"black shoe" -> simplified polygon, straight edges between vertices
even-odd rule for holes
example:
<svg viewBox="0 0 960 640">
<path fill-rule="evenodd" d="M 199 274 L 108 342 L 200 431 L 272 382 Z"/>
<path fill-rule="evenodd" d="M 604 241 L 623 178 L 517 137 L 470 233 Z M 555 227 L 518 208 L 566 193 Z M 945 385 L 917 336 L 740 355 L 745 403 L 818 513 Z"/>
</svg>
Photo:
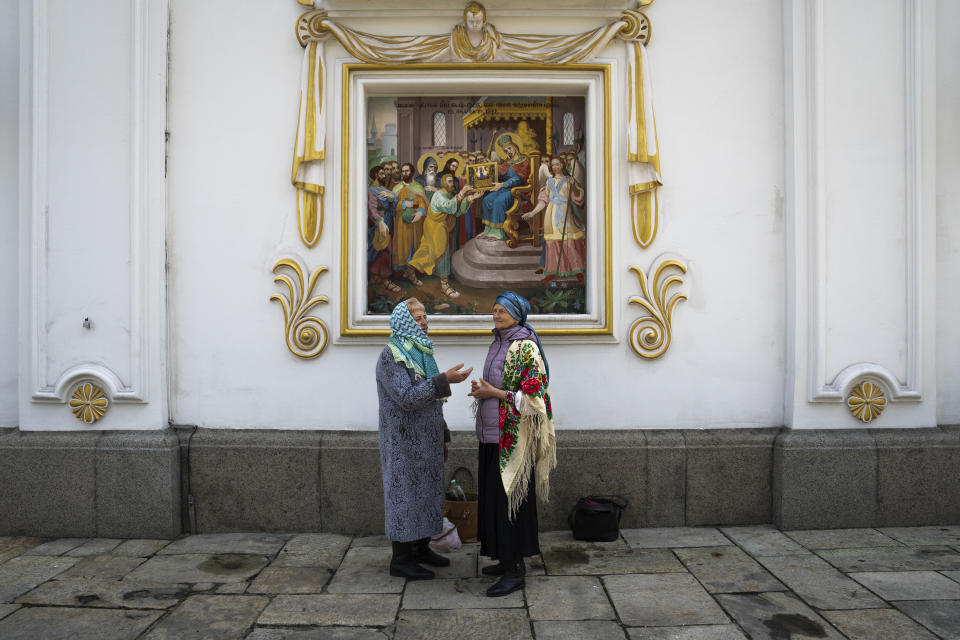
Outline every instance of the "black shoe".
<svg viewBox="0 0 960 640">
<path fill-rule="evenodd" d="M 523 560 L 521 559 L 515 562 L 507 564 L 505 572 L 501 579 L 486 591 L 487 597 L 499 597 L 507 595 L 524 587 L 525 566 Z"/>
<path fill-rule="evenodd" d="M 499 562 L 498 564 L 486 566 L 481 569 L 482 575 L 493 576 L 503 575 L 506 570 L 506 566 L 503 562 Z"/>
<path fill-rule="evenodd" d="M 414 542 L 392 542 L 393 554 L 390 563 L 389 572 L 391 576 L 398 577 L 402 577 L 412 580 L 422 580 L 435 578 L 435 574 L 431 571 L 420 566 L 416 561 L 413 550 Z"/>
<path fill-rule="evenodd" d="M 436 567 L 445 567 L 450 565 L 450 560 L 434 552 L 429 546 L 429 538 L 423 538 L 413 543 L 415 559 L 417 562 Z"/>
</svg>

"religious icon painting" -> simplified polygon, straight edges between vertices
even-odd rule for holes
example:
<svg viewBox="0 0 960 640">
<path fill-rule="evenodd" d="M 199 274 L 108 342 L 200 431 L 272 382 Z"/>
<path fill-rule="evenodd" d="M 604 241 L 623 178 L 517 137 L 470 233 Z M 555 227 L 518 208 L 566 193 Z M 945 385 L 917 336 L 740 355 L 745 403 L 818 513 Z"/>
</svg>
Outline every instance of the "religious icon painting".
<svg viewBox="0 0 960 640">
<path fill-rule="evenodd" d="M 606 316 L 609 292 L 604 284 L 609 227 L 605 220 L 606 185 L 604 163 L 608 155 L 603 133 L 587 116 L 606 102 L 579 77 L 574 92 L 516 95 L 491 92 L 411 95 L 376 90 L 349 92 L 344 105 L 351 118 L 362 117 L 362 126 L 345 126 L 351 165 L 345 184 L 349 193 L 359 195 L 360 173 L 365 196 L 351 199 L 351 212 L 366 204 L 365 271 L 351 269 L 349 294 L 361 294 L 346 302 L 346 335 L 363 326 L 384 326 L 396 302 L 409 297 L 419 298 L 431 316 L 431 332 L 474 333 L 485 324 L 497 294 L 509 288 L 530 299 L 533 314 L 548 316 L 558 329 L 546 333 L 575 333 L 610 326 Z M 357 224 L 347 246 L 359 250 L 362 225 Z M 351 213 L 350 220 L 359 222 L 361 216 Z"/>
</svg>

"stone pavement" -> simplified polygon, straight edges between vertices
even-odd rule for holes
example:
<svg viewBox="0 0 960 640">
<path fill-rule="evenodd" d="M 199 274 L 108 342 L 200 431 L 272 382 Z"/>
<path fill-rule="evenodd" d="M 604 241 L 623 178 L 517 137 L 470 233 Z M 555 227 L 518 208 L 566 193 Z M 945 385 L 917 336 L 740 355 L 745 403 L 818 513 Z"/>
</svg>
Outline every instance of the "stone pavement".
<svg viewBox="0 0 960 640">
<path fill-rule="evenodd" d="M 254 533 L 191 535 L 173 541 L 156 540 L 0 538 L 0 639 L 9 640 L 234 639 L 260 640 L 507 639 L 678 639 L 689 640 L 839 638 L 904 640 L 960 637 L 960 526 L 800 531 L 781 532 L 769 525 L 626 530 L 612 543 L 576 543 L 568 532 L 541 533 L 542 556 L 529 561 L 526 589 L 503 598 L 485 598 L 484 591 L 493 580 L 478 573 L 486 563 L 474 543 L 451 555 L 452 564 L 431 581 L 410 582 L 387 575 L 390 546 L 382 536 L 355 538 L 334 534 L 285 535 Z"/>
</svg>

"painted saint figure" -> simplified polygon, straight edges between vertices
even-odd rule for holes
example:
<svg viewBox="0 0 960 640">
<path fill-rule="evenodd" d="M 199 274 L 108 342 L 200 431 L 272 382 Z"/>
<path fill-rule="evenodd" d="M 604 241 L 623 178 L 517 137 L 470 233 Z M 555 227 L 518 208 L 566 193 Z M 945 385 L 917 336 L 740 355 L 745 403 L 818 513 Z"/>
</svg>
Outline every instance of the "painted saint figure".
<svg viewBox="0 0 960 640">
<path fill-rule="evenodd" d="M 423 220 L 426 216 L 429 204 L 422 186 L 414 180 L 415 167 L 407 161 L 400 168 L 400 180 L 393 188 L 393 193 L 397 196 L 392 247 L 393 270 L 402 272 L 416 287 L 423 284 L 409 267 L 408 263 L 420 244 L 423 231 Z"/>
<path fill-rule="evenodd" d="M 481 204 L 484 227 L 483 235 L 500 240 L 507 239 L 502 225 L 506 219 L 506 211 L 513 206 L 514 198 L 510 190 L 515 187 L 525 184 L 529 178 L 531 171 L 531 161 L 529 157 L 520 153 L 518 146 L 509 134 L 505 134 L 498 139 L 498 143 L 503 149 L 507 158 L 498 164 L 498 175 L 499 181 L 484 197 Z"/>
<path fill-rule="evenodd" d="M 368 218 L 368 231 L 367 235 L 368 245 L 367 261 L 370 280 L 371 284 L 382 284 L 387 290 L 398 294 L 402 289 L 390 280 L 393 273 L 390 242 L 394 227 L 394 215 L 397 196 L 382 184 L 385 179 L 385 169 L 381 164 L 371 168 L 369 172 L 370 182 L 368 186 L 367 202 Z"/>
<path fill-rule="evenodd" d="M 544 210 L 543 227 L 544 250 L 543 257 L 543 282 L 549 282 L 558 277 L 575 277 L 579 280 L 583 281 L 586 259 L 584 202 L 585 198 L 584 188 L 569 174 L 560 158 L 555 157 L 550 160 L 551 176 L 539 193 L 536 208 L 522 216 L 527 220 Z"/>
<path fill-rule="evenodd" d="M 480 194 L 467 195 L 473 188 L 465 184 L 458 192 L 454 190 L 454 177 L 448 174 L 443 177 L 442 190 L 433 195 L 423 228 L 423 236 L 419 247 L 409 263 L 409 267 L 429 276 L 435 272 L 440 278 L 441 291 L 446 297 L 457 298 L 461 294 L 450 286 L 448 278 L 451 270 L 451 253 L 448 240 L 449 232 L 455 227 L 457 218 L 465 213 L 471 204 Z"/>
</svg>

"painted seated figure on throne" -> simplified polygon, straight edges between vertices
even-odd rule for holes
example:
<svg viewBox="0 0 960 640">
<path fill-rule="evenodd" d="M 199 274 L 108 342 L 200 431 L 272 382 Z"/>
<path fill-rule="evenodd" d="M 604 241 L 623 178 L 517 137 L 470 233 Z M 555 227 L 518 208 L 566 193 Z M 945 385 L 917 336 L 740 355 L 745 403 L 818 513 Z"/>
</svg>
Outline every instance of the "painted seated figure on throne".
<svg viewBox="0 0 960 640">
<path fill-rule="evenodd" d="M 510 134 L 504 134 L 498 138 L 497 145 L 502 148 L 506 158 L 498 164 L 498 181 L 484 197 L 481 204 L 484 229 L 482 236 L 500 240 L 507 240 L 503 227 L 507 212 L 515 205 L 515 198 L 510 189 L 526 184 L 533 169 L 530 157 L 521 153 L 519 147 Z"/>
</svg>

